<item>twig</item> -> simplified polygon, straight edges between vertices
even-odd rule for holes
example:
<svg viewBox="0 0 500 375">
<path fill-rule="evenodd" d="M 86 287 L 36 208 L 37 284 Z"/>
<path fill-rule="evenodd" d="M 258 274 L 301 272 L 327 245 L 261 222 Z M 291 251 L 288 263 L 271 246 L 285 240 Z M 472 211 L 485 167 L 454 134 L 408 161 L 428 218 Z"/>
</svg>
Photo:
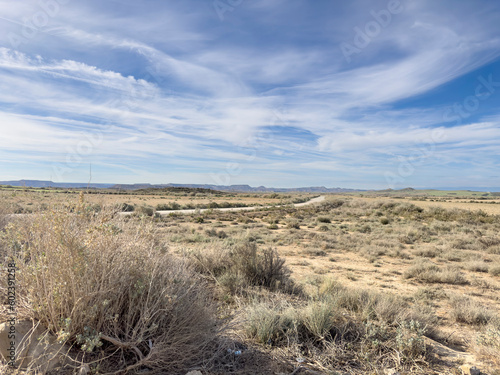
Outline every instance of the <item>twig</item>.
<svg viewBox="0 0 500 375">
<path fill-rule="evenodd" d="M 140 361 L 141 361 L 145 358 L 142 352 L 134 345 L 123 343 L 120 341 L 111 337 L 105 335 L 101 335 L 100 338 L 109 342 L 118 347 L 123 348 L 132 349 L 139 357 Z"/>
</svg>

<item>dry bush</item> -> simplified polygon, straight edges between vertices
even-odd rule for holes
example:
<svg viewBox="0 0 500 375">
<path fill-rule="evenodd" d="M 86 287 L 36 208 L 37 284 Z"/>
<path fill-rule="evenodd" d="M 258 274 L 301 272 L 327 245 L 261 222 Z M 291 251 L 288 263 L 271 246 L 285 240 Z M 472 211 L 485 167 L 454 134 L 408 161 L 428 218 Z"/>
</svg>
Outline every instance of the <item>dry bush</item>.
<svg viewBox="0 0 500 375">
<path fill-rule="evenodd" d="M 233 263 L 230 254 L 230 249 L 226 246 L 216 243 L 208 243 L 210 244 L 199 245 L 189 250 L 185 255 L 192 260 L 193 266 L 197 272 L 210 276 L 215 280 L 232 267 Z"/>
<path fill-rule="evenodd" d="M 487 273 L 489 269 L 489 268 L 488 264 L 481 260 L 475 260 L 477 261 L 472 261 L 467 263 L 466 267 L 469 271 L 476 272 L 482 272 Z"/>
<path fill-rule="evenodd" d="M 300 221 L 296 219 L 292 218 L 288 218 L 290 219 L 285 220 L 287 228 L 290 229 L 300 229 Z"/>
<path fill-rule="evenodd" d="M 279 256 L 276 250 L 272 248 L 259 249 L 255 241 L 250 242 L 244 241 L 243 243 L 232 246 L 228 246 L 212 244 L 208 246 L 200 247 L 186 254 L 191 258 L 195 268 L 203 274 L 211 276 L 214 281 L 222 285 L 231 293 L 236 293 L 252 286 L 263 287 L 273 290 L 279 290 L 287 292 L 299 292 L 299 289 L 290 278 L 290 271 L 285 264 L 285 260 Z"/>
<path fill-rule="evenodd" d="M 145 205 L 142 205 L 135 208 L 134 214 L 137 215 L 153 216 L 155 214 L 155 210 L 153 207 Z"/>
<path fill-rule="evenodd" d="M 452 307 L 451 314 L 452 318 L 457 322 L 469 324 L 482 325 L 486 324 L 493 320 L 498 318 L 497 314 L 480 303 L 469 297 L 454 295 L 450 299 L 451 309 Z"/>
<path fill-rule="evenodd" d="M 277 305 L 271 306 L 265 303 L 259 303 L 253 304 L 248 307 L 246 312 L 244 329 L 246 334 L 250 337 L 255 338 L 260 344 L 267 345 L 280 345 L 288 343 L 292 340 L 296 341 L 298 329 L 297 324 L 299 323 L 297 319 L 298 315 L 294 308 L 283 301 L 278 301 Z"/>
<path fill-rule="evenodd" d="M 259 251 L 255 242 L 247 242 L 234 248 L 233 256 L 235 271 L 244 274 L 250 285 L 263 286 L 274 290 L 281 288 L 286 289 L 291 286 L 290 273 L 289 269 L 286 267 L 284 258 L 280 258 L 275 249 L 269 248 Z"/>
<path fill-rule="evenodd" d="M 361 320 L 376 320 L 385 324 L 394 324 L 395 322 L 415 320 L 430 328 L 435 320 L 435 316 L 430 312 L 416 306 L 410 307 L 401 297 L 368 289 L 349 288 L 342 285 L 333 279 L 327 276 L 318 287 L 318 291 L 314 298 L 321 300 L 329 300 L 334 302 L 337 309 L 343 309 L 356 314 Z"/>
<path fill-rule="evenodd" d="M 488 253 L 491 254 L 495 254 L 500 255 L 500 245 L 496 245 L 496 246 L 489 247 L 487 250 Z"/>
<path fill-rule="evenodd" d="M 494 265 L 489 268 L 489 273 L 493 276 L 500 276 L 500 265 Z"/>
<path fill-rule="evenodd" d="M 202 281 L 190 268 L 187 263 L 167 252 L 151 226 L 144 222 L 129 227 L 114 218 L 110 212 L 90 213 L 77 208 L 74 213 L 59 211 L 16 220 L 7 230 L 3 240 L 6 249 L 5 260 L 15 260 L 18 268 L 17 291 L 20 306 L 26 306 L 20 312 L 18 318 L 32 318 L 39 321 L 63 341 L 73 345 L 81 351 L 93 353 L 102 371 L 146 368 L 176 373 L 188 365 L 200 363 L 207 358 L 206 345 L 214 341 L 215 333 L 211 298 Z M 6 296 L 6 286 L 2 279 L 0 288 Z"/>
<path fill-rule="evenodd" d="M 262 344 L 277 347 L 294 356 L 305 355 L 326 373 L 342 370 L 352 373 L 370 373 L 385 368 L 394 368 L 400 370 L 414 370 L 417 364 L 425 366 L 426 349 L 423 336 L 426 330 L 426 322 L 412 319 L 407 308 L 394 297 L 345 288 L 331 279 L 327 279 L 318 286 L 318 292 L 313 298 L 298 305 L 282 302 L 273 304 L 260 302 L 246 307 L 246 319 L 244 323 L 244 330 L 249 337 Z"/>
<path fill-rule="evenodd" d="M 408 269 L 404 272 L 403 277 L 406 279 L 414 279 L 421 282 L 428 283 L 440 283 L 460 285 L 464 285 L 469 283 L 460 270 L 450 267 L 443 269 L 432 263 L 426 260 L 419 259 Z"/>
<path fill-rule="evenodd" d="M 426 258 L 433 258 L 438 256 L 441 252 L 440 250 L 434 247 L 432 248 L 421 248 L 414 251 L 413 252 L 414 255 Z"/>
<path fill-rule="evenodd" d="M 469 224 L 474 224 L 493 223 L 499 219 L 494 215 L 489 215 L 485 212 L 481 210 L 473 211 L 458 209 L 447 209 L 440 207 L 432 207 L 425 211 L 424 212 L 424 217 L 428 219 L 432 219 L 437 220 L 443 222 L 448 222 L 455 221 L 460 223 Z"/>
<path fill-rule="evenodd" d="M 494 237 L 486 237 L 486 236 L 478 239 L 479 243 L 481 244 L 484 249 L 488 249 L 488 248 L 500 245 L 500 238 L 496 236 Z"/>
<path fill-rule="evenodd" d="M 498 355 L 500 351 L 500 321 L 496 320 L 491 322 L 487 325 L 477 334 L 476 341 L 475 349 L 482 357 L 487 359 L 492 366 L 492 372 L 488 372 L 493 375 L 499 373 L 497 369 L 500 369 L 500 359 Z"/>
<path fill-rule="evenodd" d="M 9 214 L 11 213 L 8 206 L 5 204 L 1 204 L 4 202 L 0 202 L 0 231 L 2 231 L 8 223 L 10 220 L 10 216 Z"/>
<path fill-rule="evenodd" d="M 442 253 L 440 257 L 451 262 L 460 262 L 464 261 L 466 257 L 466 253 L 462 251 L 452 250 Z"/>
</svg>

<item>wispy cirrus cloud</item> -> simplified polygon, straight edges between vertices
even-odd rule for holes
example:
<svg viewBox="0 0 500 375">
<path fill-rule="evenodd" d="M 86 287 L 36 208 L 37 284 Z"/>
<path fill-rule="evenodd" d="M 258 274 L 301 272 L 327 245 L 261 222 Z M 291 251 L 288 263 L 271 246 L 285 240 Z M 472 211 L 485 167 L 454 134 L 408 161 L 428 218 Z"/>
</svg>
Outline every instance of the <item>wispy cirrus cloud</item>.
<svg viewBox="0 0 500 375">
<path fill-rule="evenodd" d="M 354 187 L 386 187 L 384 173 L 396 173 L 401 160 L 416 160 L 412 176 L 405 176 L 400 184 L 430 185 L 424 182 L 437 174 L 449 183 L 455 174 L 465 170 L 480 185 L 498 185 L 492 172 L 498 164 L 498 154 L 494 150 L 500 138 L 496 105 L 500 99 L 493 93 L 458 124 L 450 123 L 444 116 L 448 107 L 472 95 L 479 75 L 495 74 L 500 47 L 495 30 L 495 16 L 500 11 L 492 0 L 480 5 L 401 1 L 403 11 L 348 64 L 338 45 L 353 38 L 353 28 L 371 20 L 371 11 L 388 7 L 386 2 L 355 1 L 347 4 L 291 2 L 255 2 L 241 4 L 222 23 L 208 2 L 195 1 L 178 4 L 153 1 L 140 4 L 125 0 L 101 3 L 94 1 L 64 4 L 37 35 L 14 49 L 6 36 L 10 33 L 21 33 L 23 20 L 41 9 L 36 1 L 17 3 L 0 1 L 3 14 L 0 55 L 0 122 L 6 130 L 0 145 L 5 175 L 11 178 L 48 178 L 53 164 L 64 162 L 87 136 L 97 139 L 90 152 L 80 156 L 65 178 L 84 179 L 88 162 L 96 166 L 96 177 L 114 176 L 116 182 L 212 182 L 210 176 L 224 171 L 231 183 L 288 186 L 347 184 Z M 32 176 L 14 176 L 18 164 L 35 165 Z M 432 152 L 422 157 L 414 152 L 431 144 Z M 227 165 L 238 164 L 238 173 L 227 174 Z M 436 128 L 443 133 L 437 141 L 431 137 Z"/>
</svg>

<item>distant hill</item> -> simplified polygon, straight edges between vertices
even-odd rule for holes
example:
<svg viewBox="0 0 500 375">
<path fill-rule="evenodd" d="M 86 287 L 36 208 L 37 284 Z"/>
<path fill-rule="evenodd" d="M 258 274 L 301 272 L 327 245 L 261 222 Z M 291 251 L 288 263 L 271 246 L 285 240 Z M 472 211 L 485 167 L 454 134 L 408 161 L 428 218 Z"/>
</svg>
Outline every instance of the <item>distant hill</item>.
<svg viewBox="0 0 500 375">
<path fill-rule="evenodd" d="M 336 193 L 345 192 L 364 191 L 362 190 L 338 188 L 314 187 L 288 188 L 270 188 L 262 186 L 254 187 L 247 185 L 230 185 L 226 186 L 222 185 L 198 184 L 162 184 L 158 185 L 146 184 L 118 184 L 110 187 L 114 189 L 133 190 L 153 188 L 164 188 L 181 187 L 195 189 L 206 189 L 222 191 L 243 192 L 297 192 L 320 193 Z"/>
<path fill-rule="evenodd" d="M 0 181 L 0 185 L 4 185 L 30 187 L 81 188 L 87 188 L 85 187 L 95 188 L 128 190 L 177 188 L 206 189 L 231 192 L 296 192 L 319 193 L 336 193 L 362 191 L 357 189 L 331 188 L 327 188 L 323 186 L 319 187 L 283 188 L 269 188 L 264 186 L 252 187 L 248 185 L 230 185 L 226 186 L 222 185 L 200 184 L 150 184 L 146 183 L 134 184 L 127 184 L 77 183 L 61 183 L 49 181 L 33 180 L 18 180 L 16 181 Z"/>
<path fill-rule="evenodd" d="M 45 187 L 68 188 L 81 188 L 85 187 L 96 188 L 109 188 L 115 184 L 89 183 L 91 184 L 85 183 L 56 183 L 51 181 L 35 180 L 17 180 L 15 181 L 0 181 L 0 185 L 5 185 L 27 187 L 38 187 L 36 188 Z"/>
</svg>

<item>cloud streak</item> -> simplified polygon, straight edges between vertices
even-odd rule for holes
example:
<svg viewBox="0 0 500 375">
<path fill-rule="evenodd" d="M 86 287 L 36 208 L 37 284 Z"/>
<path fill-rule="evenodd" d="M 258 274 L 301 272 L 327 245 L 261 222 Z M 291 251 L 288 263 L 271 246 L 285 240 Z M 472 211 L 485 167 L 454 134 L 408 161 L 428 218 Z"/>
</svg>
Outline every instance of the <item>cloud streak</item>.
<svg viewBox="0 0 500 375">
<path fill-rule="evenodd" d="M 370 9 L 381 10 L 387 3 L 356 1 L 348 5 L 256 2 L 238 7 L 222 23 L 212 9 L 201 1 L 179 4 L 152 1 L 141 5 L 128 1 L 101 3 L 94 1 L 66 4 L 50 21 L 50 25 L 17 49 L 8 44 L 7 33 L 19 31 L 24 19 L 39 9 L 36 2 L 16 3 L 0 1 L 0 7 L 9 21 L 1 20 L 0 53 L 0 122 L 3 128 L 0 149 L 5 178 L 49 178 L 55 165 L 68 171 L 61 179 L 84 180 L 89 162 L 96 166 L 96 179 L 112 175 L 116 182 L 213 182 L 213 175 L 224 176 L 231 183 L 283 186 L 318 185 L 364 187 L 387 187 L 386 173 L 399 175 L 398 183 L 431 186 L 433 176 L 441 174 L 444 181 L 459 181 L 460 170 L 474 177 L 479 186 L 499 185 L 494 170 L 500 161 L 496 147 L 500 138 L 496 93 L 481 102 L 481 107 L 456 124 L 446 120 L 447 108 L 473 94 L 473 82 L 479 75 L 486 77 L 493 72 L 500 50 L 500 41 L 495 32 L 494 15 L 500 11 L 492 0 L 482 7 L 440 5 L 430 2 L 402 2 L 404 10 L 364 49 L 347 64 L 338 45 L 353 37 L 353 28 L 370 20 Z M 397 172 L 402 160 L 415 163 L 413 175 L 401 177 Z M 86 142 L 92 145 L 84 152 L 76 151 Z M 22 164 L 22 176 L 14 172 Z M 432 150 L 423 156 L 418 150 Z"/>
</svg>

